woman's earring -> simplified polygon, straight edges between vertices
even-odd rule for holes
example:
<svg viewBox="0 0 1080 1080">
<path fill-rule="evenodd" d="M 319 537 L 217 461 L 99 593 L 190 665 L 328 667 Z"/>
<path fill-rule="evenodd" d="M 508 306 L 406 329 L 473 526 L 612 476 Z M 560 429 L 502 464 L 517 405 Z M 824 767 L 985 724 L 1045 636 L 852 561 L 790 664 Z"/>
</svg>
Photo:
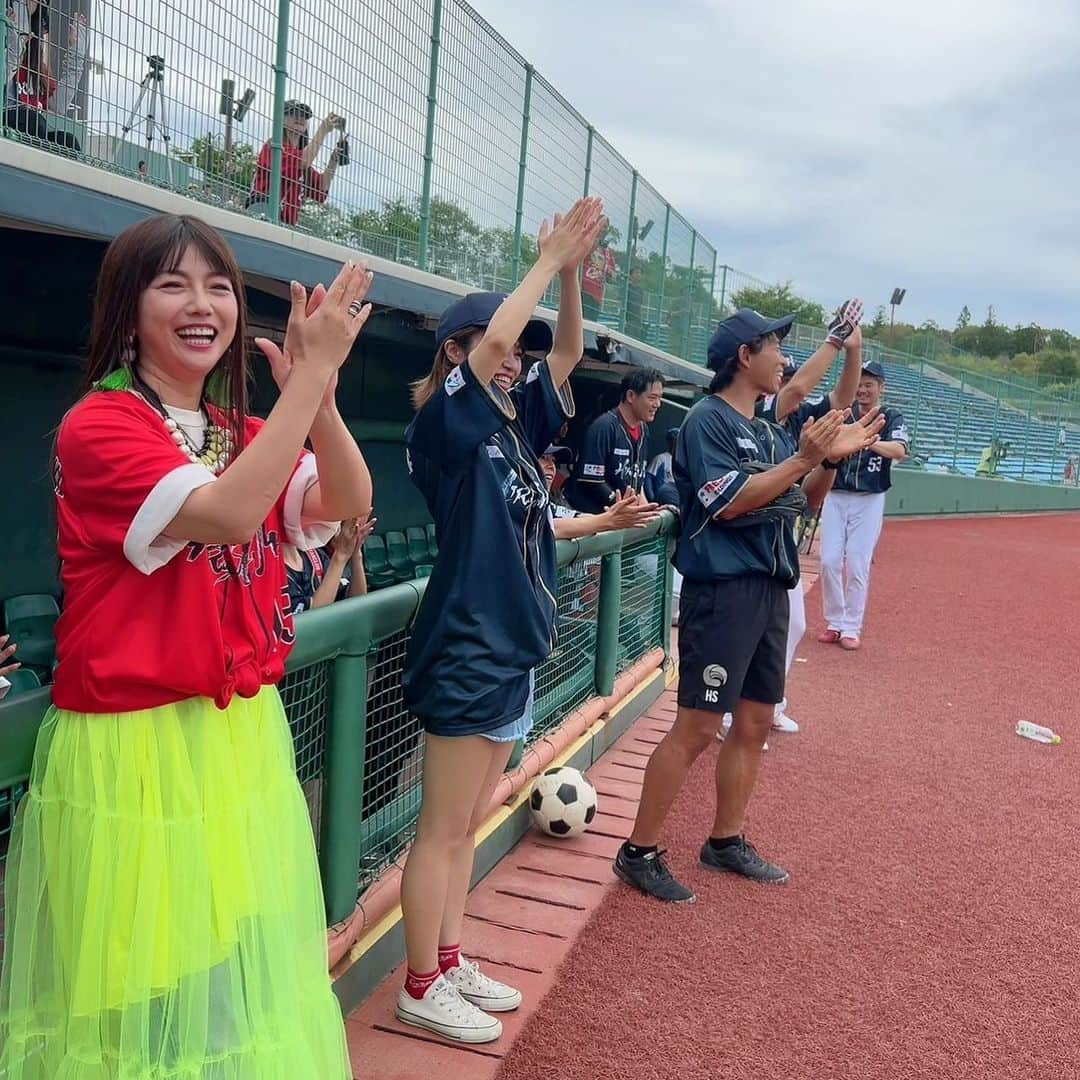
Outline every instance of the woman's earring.
<svg viewBox="0 0 1080 1080">
<path fill-rule="evenodd" d="M 134 336 L 129 336 L 121 352 L 121 365 L 125 368 L 130 370 L 134 366 L 137 356 L 134 344 Z"/>
</svg>

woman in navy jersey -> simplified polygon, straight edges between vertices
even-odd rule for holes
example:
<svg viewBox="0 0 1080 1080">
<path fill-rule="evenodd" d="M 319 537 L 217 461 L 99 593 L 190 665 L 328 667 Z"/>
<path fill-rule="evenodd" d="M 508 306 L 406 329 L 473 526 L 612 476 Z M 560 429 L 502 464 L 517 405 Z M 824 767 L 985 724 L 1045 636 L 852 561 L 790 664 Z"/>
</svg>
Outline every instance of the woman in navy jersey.
<svg viewBox="0 0 1080 1080">
<path fill-rule="evenodd" d="M 460 954 L 461 925 L 472 872 L 475 834 L 515 742 L 531 725 L 532 670 L 548 657 L 554 644 L 557 568 L 546 483 L 538 458 L 574 409 L 568 378 L 584 352 L 578 270 L 604 225 L 601 201 L 588 197 L 540 231 L 538 260 L 510 297 L 485 292 L 467 296 L 443 313 L 436 334 L 437 352 L 431 373 L 412 388 L 416 415 L 406 434 L 409 469 L 434 518 L 440 550 L 414 627 L 404 673 L 405 698 L 426 730 L 422 807 L 401 888 L 409 971 L 396 1008 L 400 1020 L 465 1042 L 487 1042 L 501 1035 L 501 1023 L 487 1013 L 512 1010 L 521 1003 L 521 993 L 488 977 Z M 561 303 L 555 334 L 532 314 L 556 274 L 560 277 Z M 547 352 L 516 388 L 525 352 Z"/>
</svg>

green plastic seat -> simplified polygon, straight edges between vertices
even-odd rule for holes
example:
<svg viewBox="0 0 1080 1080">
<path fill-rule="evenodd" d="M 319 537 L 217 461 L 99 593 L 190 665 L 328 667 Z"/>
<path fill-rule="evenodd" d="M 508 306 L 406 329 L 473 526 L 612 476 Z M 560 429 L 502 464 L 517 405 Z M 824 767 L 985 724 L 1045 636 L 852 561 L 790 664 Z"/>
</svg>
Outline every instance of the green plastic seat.
<svg viewBox="0 0 1080 1080">
<path fill-rule="evenodd" d="M 381 588 L 394 583 L 395 579 L 395 574 L 388 560 L 385 540 L 381 535 L 373 534 L 366 539 L 363 548 L 363 556 L 369 589 Z"/>
<path fill-rule="evenodd" d="M 434 523 L 428 523 L 425 529 L 429 557 L 433 559 L 437 557 L 438 553 L 438 546 L 436 536 L 436 531 Z"/>
<path fill-rule="evenodd" d="M 3 604 L 5 631 L 18 646 L 17 659 L 26 665 L 49 670 L 55 657 L 55 624 L 59 615 L 59 609 L 55 598 L 48 594 L 26 594 L 8 598 Z"/>
<path fill-rule="evenodd" d="M 400 532 L 386 532 L 385 537 L 388 563 L 393 570 L 396 581 L 401 582 L 411 580 L 414 576 L 414 567 L 409 555 L 408 542 L 404 533 Z"/>
<path fill-rule="evenodd" d="M 423 527 L 414 526 L 406 528 L 406 535 L 409 558 L 415 567 L 427 563 L 429 559 L 427 536 Z"/>
</svg>

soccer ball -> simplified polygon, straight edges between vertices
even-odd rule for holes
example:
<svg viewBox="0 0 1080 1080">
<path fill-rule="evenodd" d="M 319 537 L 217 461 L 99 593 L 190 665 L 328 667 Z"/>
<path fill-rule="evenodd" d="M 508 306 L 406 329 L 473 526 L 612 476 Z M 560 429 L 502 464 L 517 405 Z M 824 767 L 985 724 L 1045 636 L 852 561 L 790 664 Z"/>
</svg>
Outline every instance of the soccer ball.
<svg viewBox="0 0 1080 1080">
<path fill-rule="evenodd" d="M 535 826 L 548 835 L 559 837 L 568 837 L 581 835 L 593 820 L 597 811 L 597 792 L 579 770 L 565 766 L 548 770 L 534 781 L 529 803 L 532 820 Z"/>
</svg>

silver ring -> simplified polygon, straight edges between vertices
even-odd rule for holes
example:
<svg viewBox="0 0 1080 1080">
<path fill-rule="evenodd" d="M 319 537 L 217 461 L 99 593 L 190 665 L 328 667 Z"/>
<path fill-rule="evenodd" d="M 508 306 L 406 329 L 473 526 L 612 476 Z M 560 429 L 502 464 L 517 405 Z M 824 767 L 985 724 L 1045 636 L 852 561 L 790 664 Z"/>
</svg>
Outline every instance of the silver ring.
<svg viewBox="0 0 1080 1080">
<path fill-rule="evenodd" d="M 348 311 L 351 316 L 355 318 L 362 312 L 363 305 L 359 300 L 355 300 L 348 306 Z"/>
</svg>

